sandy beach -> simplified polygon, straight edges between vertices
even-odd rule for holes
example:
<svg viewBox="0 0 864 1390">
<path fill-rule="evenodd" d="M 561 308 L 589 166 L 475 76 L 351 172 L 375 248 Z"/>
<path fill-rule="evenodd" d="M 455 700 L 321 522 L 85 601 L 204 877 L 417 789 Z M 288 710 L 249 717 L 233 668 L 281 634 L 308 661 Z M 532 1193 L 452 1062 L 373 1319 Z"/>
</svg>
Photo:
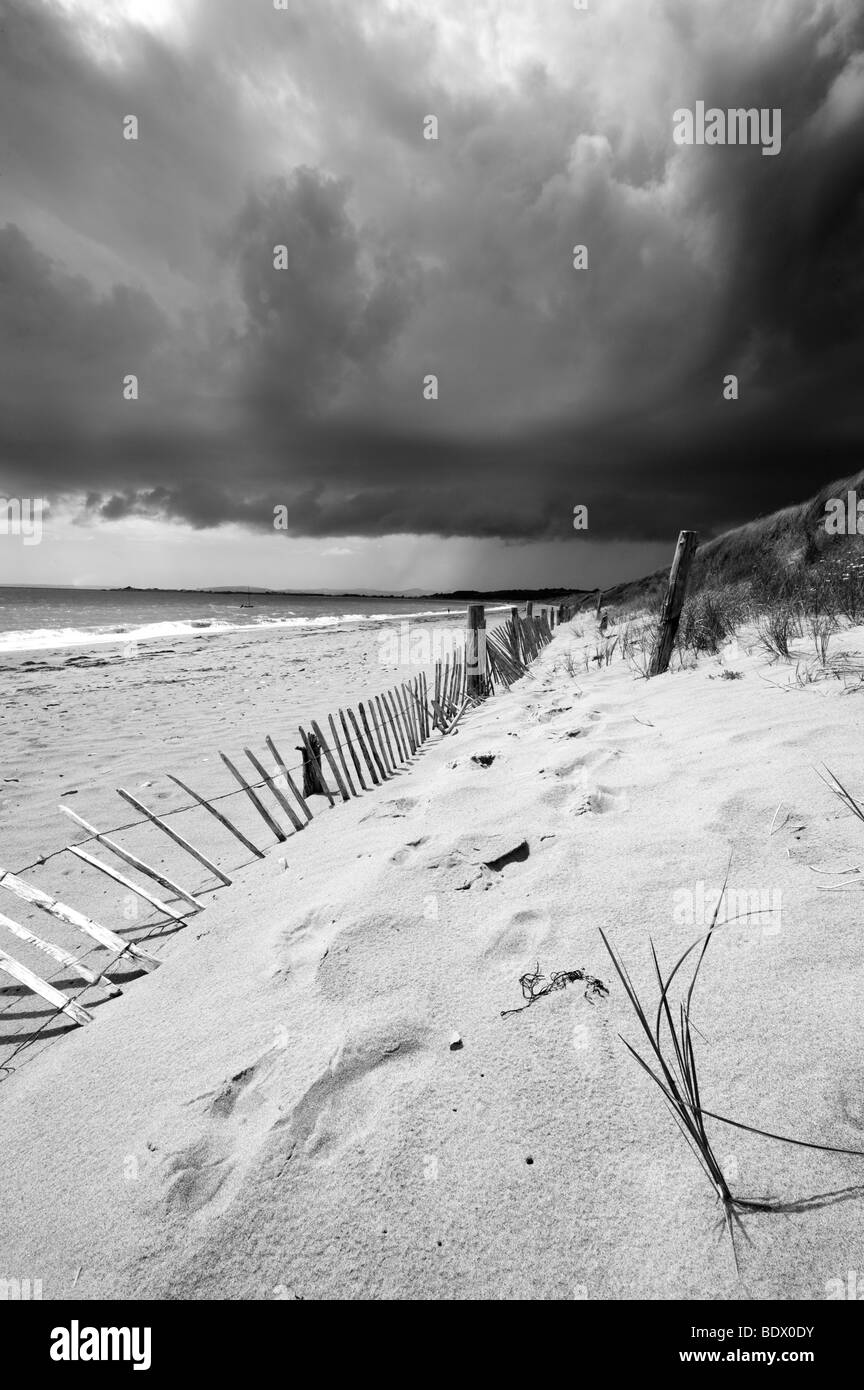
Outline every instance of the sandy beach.
<svg viewBox="0 0 864 1390">
<path fill-rule="evenodd" d="M 464 611 L 450 616 L 300 629 L 256 628 L 204 636 L 3 653 L 0 663 L 4 762 L 0 795 L 1 867 L 25 870 L 28 881 L 101 921 L 118 922 L 135 936 L 152 936 L 160 914 L 62 850 L 87 835 L 57 808 L 64 804 L 102 831 L 134 824 L 142 819 L 116 792 L 122 786 L 157 814 L 191 802 L 164 774 L 171 772 L 207 798 L 237 791 L 218 754 L 221 750 L 254 781 L 257 777 L 243 751 L 248 746 L 272 772 L 275 763 L 264 742 L 269 734 L 291 769 L 300 766 L 298 727 L 318 720 L 326 731 L 328 715 L 432 668 L 436 656 L 445 659 L 464 633 Z M 32 1002 L 5 979 L 0 982 L 0 1067 L 23 1041 L 31 1059 Z M 253 858 L 202 809 L 177 817 L 178 830 L 229 868 Z M 190 862 L 158 830 L 146 825 L 118 834 L 118 841 L 182 884 Z M 81 935 L 55 921 L 46 933 L 44 915 L 4 893 L 7 915 L 79 954 Z M 231 796 L 226 811 L 252 841 L 267 847 L 274 839 L 241 793 Z M 67 977 L 40 953 L 7 937 L 1 944 L 28 967 L 63 986 Z M 49 1017 L 35 1049 L 62 1026 Z M 122 870 L 127 868 L 92 844 L 86 847 Z M 173 926 L 156 927 L 154 949 Z"/>
<path fill-rule="evenodd" d="M 622 661 L 584 669 L 594 619 L 560 628 L 526 679 L 474 710 L 385 785 L 333 810 L 317 797 L 313 824 L 254 863 L 203 813 L 187 834 L 231 869 L 232 887 L 216 889 L 206 872 L 171 846 L 163 860 L 207 905 L 181 928 L 149 936 L 165 963 L 94 1007 L 95 1022 L 79 1029 L 57 1024 L 13 1061 L 0 1084 L 1 1266 L 43 1279 L 43 1298 L 822 1299 L 859 1264 L 864 1159 L 795 1148 L 716 1124 L 711 1135 L 734 1193 L 780 1203 L 784 1209 L 745 1217 L 736 1266 L 719 1202 L 652 1084 L 618 1037 L 639 1044 L 638 1026 L 599 934 L 608 934 L 647 1001 L 657 1003 L 648 938 L 666 967 L 705 929 L 699 915 L 724 882 L 739 894 L 758 894 L 768 913 L 717 927 L 693 998 L 704 1105 L 752 1126 L 820 1144 L 864 1149 L 864 1082 L 859 1053 L 863 977 L 858 876 L 838 873 L 862 863 L 862 828 L 826 790 L 813 765 L 824 762 L 857 792 L 858 697 L 833 680 L 801 688 L 746 635 L 690 668 L 644 682 Z M 161 729 L 169 768 L 182 750 L 209 791 L 218 747 L 237 750 L 271 732 L 283 673 L 248 639 L 160 659 L 166 686 L 139 709 L 141 748 Z M 22 864 L 62 780 L 73 780 L 82 812 L 98 820 L 113 784 L 139 786 L 159 771 L 128 739 L 128 689 L 109 691 L 84 669 L 64 697 L 78 724 L 15 804 Z M 148 933 L 147 918 L 123 924 L 113 887 L 91 882 L 87 901 L 55 867 L 54 889 L 131 938 Z M 39 736 L 32 712 L 53 688 L 47 672 L 21 693 L 20 741 L 7 765 L 36 756 Z M 542 974 L 581 970 L 609 991 L 575 980 L 524 1008 L 519 979 L 538 965 Z M 317 669 L 322 713 L 332 707 L 338 673 Z M 864 629 L 837 638 L 845 651 L 862 653 Z M 98 753 L 85 765 L 87 732 L 98 718 Z M 286 706 L 281 722 L 290 731 L 302 713 Z"/>
</svg>

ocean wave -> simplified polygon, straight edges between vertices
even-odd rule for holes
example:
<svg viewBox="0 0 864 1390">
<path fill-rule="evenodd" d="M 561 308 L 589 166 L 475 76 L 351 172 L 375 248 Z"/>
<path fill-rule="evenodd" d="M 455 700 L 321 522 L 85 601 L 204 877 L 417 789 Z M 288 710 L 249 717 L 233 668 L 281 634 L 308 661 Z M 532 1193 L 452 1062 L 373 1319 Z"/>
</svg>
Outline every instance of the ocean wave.
<svg viewBox="0 0 864 1390">
<path fill-rule="evenodd" d="M 465 607 L 445 610 L 417 610 L 397 612 L 326 614 L 272 618 L 258 616 L 251 621 L 236 623 L 218 620 L 184 619 L 143 624 L 93 628 L 48 628 L 0 632 L 0 653 L 115 645 L 120 647 L 159 640 L 209 637 L 234 632 L 260 632 L 271 629 L 293 630 L 331 628 L 374 623 L 409 621 L 437 618 L 443 620 L 457 616 L 462 620 Z M 487 608 L 490 612 L 504 610 L 506 604 Z"/>
</svg>

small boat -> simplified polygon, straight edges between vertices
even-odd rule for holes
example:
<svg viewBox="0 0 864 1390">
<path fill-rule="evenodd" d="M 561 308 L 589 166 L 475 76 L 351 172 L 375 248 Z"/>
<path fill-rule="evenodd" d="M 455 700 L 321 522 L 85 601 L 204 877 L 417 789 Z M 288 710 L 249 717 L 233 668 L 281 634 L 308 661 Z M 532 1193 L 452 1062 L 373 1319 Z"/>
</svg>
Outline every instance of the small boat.
<svg viewBox="0 0 864 1390">
<path fill-rule="evenodd" d="M 247 600 L 240 605 L 241 608 L 250 608 L 255 607 L 251 601 L 251 593 L 247 588 Z"/>
</svg>

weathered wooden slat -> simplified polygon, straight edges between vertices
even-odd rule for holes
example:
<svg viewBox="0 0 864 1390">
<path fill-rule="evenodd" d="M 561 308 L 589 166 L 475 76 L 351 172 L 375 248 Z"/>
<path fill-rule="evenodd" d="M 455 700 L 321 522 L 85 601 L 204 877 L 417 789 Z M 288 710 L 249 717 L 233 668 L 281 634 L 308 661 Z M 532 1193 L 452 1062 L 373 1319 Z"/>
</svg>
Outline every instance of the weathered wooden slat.
<svg viewBox="0 0 864 1390">
<path fill-rule="evenodd" d="M 0 925 L 4 926 L 15 936 L 31 945 L 71 971 L 88 984 L 101 987 L 111 996 L 119 995 L 121 991 L 119 987 L 92 970 L 71 953 L 51 942 L 45 940 L 0 912 Z"/>
<path fill-rule="evenodd" d="M 450 665 L 450 656 L 448 652 L 443 671 L 439 699 L 444 709 L 445 716 L 449 714 Z"/>
<path fill-rule="evenodd" d="M 269 813 L 254 790 L 246 781 L 240 772 L 221 750 L 219 755 L 224 764 L 232 774 L 239 785 L 244 791 L 255 808 L 279 841 L 284 842 L 287 838 L 286 834 Z"/>
<path fill-rule="evenodd" d="M 380 774 L 382 782 L 388 780 L 389 775 L 386 770 L 376 745 L 372 737 L 363 703 L 358 701 L 358 710 L 372 755 L 376 766 Z"/>
<path fill-rule="evenodd" d="M 413 725 L 408 712 L 406 704 L 403 698 L 403 693 L 401 687 L 395 687 L 392 693 L 401 714 L 402 722 L 410 747 L 412 756 L 416 753 L 417 745 Z"/>
<path fill-rule="evenodd" d="M 258 858 L 266 858 L 265 854 L 246 837 L 222 812 L 175 776 L 167 774 L 174 783 L 189 795 L 227 829 L 233 834 L 235 838 L 254 854 Z"/>
<path fill-rule="evenodd" d="M 386 745 L 387 753 L 392 771 L 396 770 L 398 760 L 394 755 L 388 725 L 390 721 L 390 717 L 385 712 L 380 696 L 374 696 L 374 704 L 377 708 L 379 721 L 379 726 L 383 734 Z M 394 733 L 394 743 L 395 741 L 395 731 Z"/>
<path fill-rule="evenodd" d="M 345 780 L 351 795 L 356 797 L 358 795 L 349 772 L 347 764 L 338 734 L 332 713 L 328 718 L 331 735 L 343 772 Z"/>
<path fill-rule="evenodd" d="M 98 831 L 68 806 L 62 804 L 59 809 L 89 833 L 101 844 L 129 865 L 157 882 L 198 910 L 203 909 L 204 904 L 170 879 L 144 862 L 110 838 Z"/>
<path fill-rule="evenodd" d="M 56 918 L 84 932 L 109 950 L 128 954 L 155 968 L 162 964 L 160 959 L 136 944 L 126 940 L 111 930 L 102 926 L 79 912 L 9 872 L 0 868 L 0 886 L 6 887 L 18 897 Z"/>
<path fill-rule="evenodd" d="M 412 724 L 416 746 L 420 747 L 423 742 L 422 728 L 419 719 L 418 704 L 416 694 L 410 684 L 402 686 L 405 694 L 408 711 Z"/>
<path fill-rule="evenodd" d="M 365 744 L 355 717 L 353 712 L 349 707 L 348 715 L 355 733 L 356 739 L 374 785 L 380 785 L 380 779 L 374 767 L 368 750 Z"/>
<path fill-rule="evenodd" d="M 78 1024 L 84 1024 L 92 1021 L 93 1017 L 89 1012 L 0 949 L 0 970 L 39 996 L 70 1017 Z"/>
<path fill-rule="evenodd" d="M 413 709 L 415 720 L 417 725 L 419 738 L 421 743 L 425 742 L 425 731 L 423 717 L 422 707 L 419 696 L 419 692 L 418 677 L 415 677 L 408 687 L 413 703 Z"/>
<path fill-rule="evenodd" d="M 340 708 L 338 712 L 341 725 L 344 733 L 346 745 L 348 748 L 357 776 L 359 784 L 362 790 L 368 790 L 364 780 L 360 762 L 347 726 L 346 720 L 343 712 Z"/>
<path fill-rule="evenodd" d="M 288 786 L 296 798 L 306 818 L 308 824 L 313 818 L 313 814 L 304 797 L 292 778 L 289 770 L 271 737 L 267 736 L 265 740 L 279 767 L 281 773 L 284 777 Z"/>
<path fill-rule="evenodd" d="M 231 879 L 208 858 L 187 841 L 184 836 L 168 825 L 166 821 L 150 810 L 132 794 L 123 788 L 117 788 L 118 795 L 134 808 L 140 812 L 161 830 L 173 841 L 217 877 L 225 886 L 231 886 Z"/>
<path fill-rule="evenodd" d="M 377 741 L 378 747 L 383 763 L 385 771 L 389 777 L 393 774 L 394 768 L 385 750 L 383 742 L 383 734 L 378 719 L 373 698 L 367 701 L 368 707 L 368 712 Z"/>
<path fill-rule="evenodd" d="M 301 821 L 283 793 L 275 784 L 274 777 L 268 772 L 250 749 L 245 747 L 244 752 L 261 778 L 265 781 L 273 795 L 287 815 L 296 832 L 305 828 L 305 824 Z"/>
<path fill-rule="evenodd" d="M 318 741 L 319 746 L 327 760 L 337 786 L 344 802 L 350 800 L 348 792 L 336 762 L 317 722 L 312 719 L 311 726 Z"/>
<path fill-rule="evenodd" d="M 408 762 L 409 754 L 407 748 L 407 743 L 403 738 L 402 729 L 393 704 L 387 692 L 383 692 L 381 697 L 384 708 L 389 720 L 390 724 L 398 749 L 400 762 Z"/>
<path fill-rule="evenodd" d="M 444 731 L 445 735 L 450 733 L 456 726 L 462 717 L 470 702 L 467 698 L 466 698 L 455 716 Z"/>
<path fill-rule="evenodd" d="M 184 915 L 121 873 L 112 866 L 90 855 L 78 846 L 69 846 L 68 851 L 95 869 L 109 877 L 149 903 L 149 904 L 168 917 L 184 925 L 185 921 Z"/>
</svg>

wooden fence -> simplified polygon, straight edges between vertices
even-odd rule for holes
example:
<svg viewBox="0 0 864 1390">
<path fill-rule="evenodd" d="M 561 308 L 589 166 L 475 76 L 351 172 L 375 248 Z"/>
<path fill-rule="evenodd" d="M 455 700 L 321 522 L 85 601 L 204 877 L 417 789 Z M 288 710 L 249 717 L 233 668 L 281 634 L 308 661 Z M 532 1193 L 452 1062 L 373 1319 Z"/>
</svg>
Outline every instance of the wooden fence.
<svg viewBox="0 0 864 1390">
<path fill-rule="evenodd" d="M 174 774 L 167 775 L 189 800 L 159 815 L 124 787 L 115 788 L 121 799 L 138 813 L 139 819 L 102 831 L 64 804 L 58 809 L 86 833 L 85 838 L 14 872 L 0 866 L 0 886 L 23 902 L 87 937 L 86 955 L 96 947 L 105 952 L 94 966 L 0 912 L 0 926 L 80 979 L 82 991 L 96 987 L 110 997 L 122 992 L 112 978 L 122 963 L 147 972 L 160 966 L 161 958 L 31 884 L 21 874 L 61 854 L 70 854 L 85 867 L 110 879 L 178 925 L 205 906 L 198 896 L 114 840 L 114 834 L 151 824 L 225 886 L 232 885 L 230 875 L 168 823 L 169 818 L 202 807 L 254 857 L 265 858 L 265 851 L 228 817 L 223 804 L 234 796 L 246 799 L 277 844 L 304 830 L 314 818 L 309 798 L 323 795 L 331 808 L 387 783 L 412 763 L 433 734 L 449 735 L 468 709 L 521 678 L 553 634 L 555 609 L 535 615 L 529 602 L 524 616 L 515 607 L 502 627 L 486 632 L 484 605 L 470 605 L 464 648 L 435 663 L 431 688 L 424 673 L 344 710 L 328 715 L 325 729 L 314 720 L 298 730 L 301 761 L 290 767 L 270 735 L 265 740 L 274 768 L 269 772 L 252 748 L 243 749 L 253 773 L 242 770 L 223 752 L 218 755 L 236 786 L 220 795 L 204 796 Z M 80 1025 L 93 1020 L 90 1011 L 0 949 L 0 971 Z M 96 845 L 171 896 L 172 903 L 91 851 Z M 275 805 L 264 802 L 268 793 Z"/>
</svg>

